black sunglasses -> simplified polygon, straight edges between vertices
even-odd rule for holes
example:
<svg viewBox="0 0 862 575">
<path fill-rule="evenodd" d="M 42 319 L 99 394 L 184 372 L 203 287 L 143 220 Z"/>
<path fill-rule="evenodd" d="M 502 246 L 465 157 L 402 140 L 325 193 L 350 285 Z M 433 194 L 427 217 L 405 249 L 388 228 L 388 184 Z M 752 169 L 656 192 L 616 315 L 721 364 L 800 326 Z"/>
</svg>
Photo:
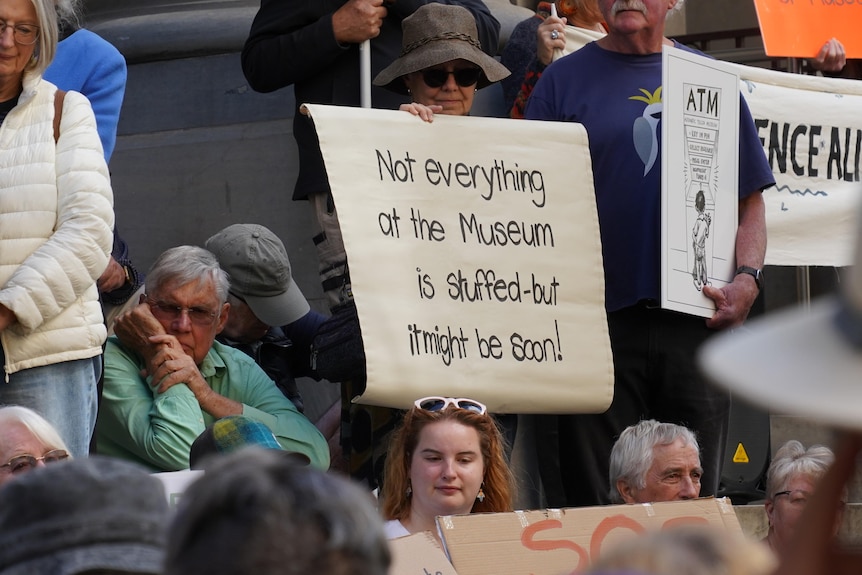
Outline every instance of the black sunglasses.
<svg viewBox="0 0 862 575">
<path fill-rule="evenodd" d="M 468 87 L 477 84 L 483 71 L 479 68 L 474 67 L 456 69 L 450 72 L 444 69 L 438 68 L 426 69 L 421 72 L 424 83 L 429 87 L 434 88 L 439 88 L 445 84 L 450 74 L 454 76 L 455 81 L 459 87 Z"/>
</svg>

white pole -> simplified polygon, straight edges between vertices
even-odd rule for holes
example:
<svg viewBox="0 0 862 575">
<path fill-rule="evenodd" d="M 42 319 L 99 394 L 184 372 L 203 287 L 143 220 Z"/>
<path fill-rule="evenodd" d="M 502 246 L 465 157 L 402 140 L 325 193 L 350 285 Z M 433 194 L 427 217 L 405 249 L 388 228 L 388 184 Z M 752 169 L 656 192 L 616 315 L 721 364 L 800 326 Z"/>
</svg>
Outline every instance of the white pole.
<svg viewBox="0 0 862 575">
<path fill-rule="evenodd" d="M 360 99 L 361 107 L 366 108 L 371 108 L 371 53 L 370 40 L 367 39 L 361 43 L 359 48 L 360 52 Z"/>
</svg>

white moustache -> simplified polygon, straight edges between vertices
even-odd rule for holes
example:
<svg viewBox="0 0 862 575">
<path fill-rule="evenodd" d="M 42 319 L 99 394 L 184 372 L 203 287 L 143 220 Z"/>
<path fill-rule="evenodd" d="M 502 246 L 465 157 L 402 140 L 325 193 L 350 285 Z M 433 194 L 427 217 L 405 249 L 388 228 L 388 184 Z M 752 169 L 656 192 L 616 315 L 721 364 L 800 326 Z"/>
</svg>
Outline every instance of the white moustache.
<svg viewBox="0 0 862 575">
<path fill-rule="evenodd" d="M 612 5 L 611 14 L 614 15 L 622 11 L 640 11 L 645 17 L 647 14 L 647 9 L 642 0 L 618 0 Z"/>
</svg>

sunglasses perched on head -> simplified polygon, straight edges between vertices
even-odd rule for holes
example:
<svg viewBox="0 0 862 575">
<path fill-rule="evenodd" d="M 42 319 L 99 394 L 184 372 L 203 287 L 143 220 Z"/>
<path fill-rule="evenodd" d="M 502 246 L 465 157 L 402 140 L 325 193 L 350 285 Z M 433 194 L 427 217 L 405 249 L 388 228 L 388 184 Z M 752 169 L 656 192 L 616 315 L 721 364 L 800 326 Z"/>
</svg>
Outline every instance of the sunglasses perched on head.
<svg viewBox="0 0 862 575">
<path fill-rule="evenodd" d="M 416 408 L 431 412 L 435 412 L 445 410 L 449 405 L 483 415 L 487 412 L 486 406 L 478 401 L 466 398 L 439 397 L 433 396 L 416 400 L 414 404 Z"/>
<path fill-rule="evenodd" d="M 481 69 L 476 67 L 470 67 L 466 68 L 461 68 L 450 71 L 440 68 L 434 68 L 423 70 L 421 73 L 424 83 L 431 88 L 438 88 L 444 85 L 447 81 L 450 74 L 454 76 L 456 84 L 461 87 L 468 87 L 476 85 L 480 78 L 482 73 Z"/>
</svg>

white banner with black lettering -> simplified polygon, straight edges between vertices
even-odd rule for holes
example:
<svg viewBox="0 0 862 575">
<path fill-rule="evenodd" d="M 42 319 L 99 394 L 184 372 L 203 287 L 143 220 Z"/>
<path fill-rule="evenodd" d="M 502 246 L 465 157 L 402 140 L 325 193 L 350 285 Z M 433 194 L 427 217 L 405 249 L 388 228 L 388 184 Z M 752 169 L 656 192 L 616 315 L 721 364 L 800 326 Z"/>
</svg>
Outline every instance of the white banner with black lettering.
<svg viewBox="0 0 862 575">
<path fill-rule="evenodd" d="M 852 263 L 857 209 L 862 189 L 860 182 L 860 165 L 862 161 L 862 82 L 786 73 L 730 63 L 740 74 L 740 88 L 750 108 L 776 181 L 776 186 L 765 192 L 768 245 L 765 263 L 772 265 L 806 265 L 845 266 Z M 568 31 L 566 49 L 558 53 L 555 58 L 573 52 L 593 39 Z"/>
<path fill-rule="evenodd" d="M 577 124 L 437 115 L 431 124 L 405 112 L 308 105 L 321 145 L 345 243 L 367 359 L 367 387 L 358 402 L 404 408 L 418 398 L 433 395 L 474 398 L 498 413 L 552 413 L 601 412 L 607 408 L 613 396 L 613 369 L 604 304 L 604 277 L 590 158 L 585 129 Z"/>
<path fill-rule="evenodd" d="M 791 74 L 738 65 L 741 80 L 740 87 L 751 111 L 776 181 L 776 186 L 765 192 L 768 241 L 766 263 L 773 265 L 810 265 L 843 266 L 852 264 L 857 210 L 860 199 L 860 153 L 862 149 L 862 82 Z"/>
</svg>

